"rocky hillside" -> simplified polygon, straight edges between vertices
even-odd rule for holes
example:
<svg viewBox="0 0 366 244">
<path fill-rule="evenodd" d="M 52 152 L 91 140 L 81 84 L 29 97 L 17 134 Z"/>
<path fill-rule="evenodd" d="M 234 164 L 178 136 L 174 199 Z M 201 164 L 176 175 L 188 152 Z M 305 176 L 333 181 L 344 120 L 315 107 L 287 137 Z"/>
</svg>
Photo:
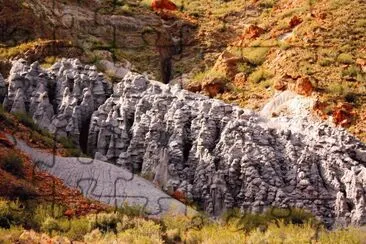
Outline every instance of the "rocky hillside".
<svg viewBox="0 0 366 244">
<path fill-rule="evenodd" d="M 17 148 L 13 140 L 8 138 L 9 134 L 24 138 L 32 147 L 39 148 L 52 148 L 52 137 L 47 136 L 39 133 L 28 126 L 35 124 L 27 124 L 23 117 L 11 115 L 0 109 L 0 174 L 1 178 L 0 185 L 0 195 L 1 199 L 18 200 L 26 204 L 28 208 L 42 204 L 52 204 L 63 206 L 73 215 L 80 216 L 105 210 L 109 208 L 107 205 L 85 198 L 78 188 L 69 188 L 63 181 L 56 177 L 39 169 L 34 161 L 26 154 Z M 72 148 L 66 149 L 61 144 L 58 144 L 58 153 L 63 153 Z M 4 228 L 3 221 L 0 227 Z M 48 142 L 51 141 L 51 146 Z M 5 217 L 2 214 L 1 218 Z"/>
<path fill-rule="evenodd" d="M 171 195 L 182 194 L 186 200 L 197 203 L 200 208 L 212 215 L 217 216 L 229 209 L 239 208 L 243 211 L 262 212 L 271 206 L 304 208 L 311 211 L 329 225 L 338 224 L 364 224 L 365 220 L 363 187 L 366 158 L 366 146 L 343 130 L 338 129 L 307 114 L 299 114 L 291 118 L 283 116 L 270 119 L 251 111 L 181 89 L 178 85 L 171 86 L 148 80 L 142 75 L 128 73 L 122 81 L 115 85 L 112 94 L 111 83 L 95 71 L 95 67 L 81 64 L 78 60 L 66 59 L 56 63 L 48 70 L 44 70 L 35 63 L 29 66 L 21 60 L 14 63 L 7 81 L 9 87 L 4 102 L 5 109 L 13 113 L 28 113 L 41 128 L 49 130 L 58 137 L 68 137 L 86 153 L 100 160 L 121 166 L 152 181 Z M 65 176 L 70 161 L 51 168 L 51 172 L 71 182 L 78 182 L 69 173 Z M 102 166 L 98 175 L 104 180 Z M 293 97 L 301 100 L 300 96 L 293 93 Z M 73 171 L 79 175 L 76 164 Z M 291 92 L 283 92 L 287 96 L 291 96 Z M 86 172 L 97 172 L 91 169 Z"/>
<path fill-rule="evenodd" d="M 286 89 L 292 90 L 302 95 L 314 97 L 314 112 L 324 119 L 328 119 L 341 126 L 348 127 L 350 131 L 364 140 L 365 136 L 365 84 L 366 79 L 365 52 L 365 15 L 366 5 L 364 1 L 291 1 L 281 0 L 279 1 L 248 1 L 239 8 L 240 1 L 231 1 L 221 5 L 217 5 L 217 9 L 222 9 L 226 6 L 223 14 L 227 28 L 230 28 L 230 33 L 241 32 L 233 39 L 228 37 L 226 50 L 222 53 L 213 65 L 207 67 L 194 75 L 188 89 L 195 91 L 202 91 L 209 95 L 253 109 L 261 109 L 266 102 L 274 95 Z M 205 28 L 206 24 L 202 24 L 201 28 Z"/>
<path fill-rule="evenodd" d="M 153 79 L 182 83 L 185 88 L 195 92 L 200 92 L 248 108 L 259 110 L 278 92 L 288 89 L 313 98 L 314 102 L 311 109 L 314 113 L 323 119 L 332 121 L 336 124 L 345 127 L 360 139 L 365 140 L 365 56 L 365 3 L 361 0 L 308 1 L 266 0 L 247 1 L 239 0 L 226 1 L 210 0 L 203 3 L 197 0 L 187 1 L 175 1 L 178 7 L 178 11 L 161 11 L 154 13 L 150 7 L 151 1 L 98 1 L 88 4 L 84 1 L 46 1 L 4 1 L 0 20 L 1 26 L 5 26 L 0 53 L 3 60 L 0 69 L 5 77 L 8 73 L 11 65 L 5 59 L 17 57 L 21 57 L 33 62 L 37 60 L 48 65 L 60 57 L 77 57 L 88 63 L 95 64 L 99 71 L 105 71 L 111 79 L 122 78 L 126 68 L 147 74 Z"/>
<path fill-rule="evenodd" d="M 303 208 L 309 210 L 329 226 L 356 224 L 365 224 L 365 159 L 366 114 L 365 105 L 366 75 L 365 22 L 366 4 L 363 0 L 297 1 L 282 0 L 230 1 L 210 0 L 204 3 L 197 0 L 176 2 L 177 11 L 150 10 L 151 1 L 64 1 L 1 1 L 0 26 L 5 34 L 1 37 L 0 56 L 0 101 L 6 110 L 35 133 L 21 134 L 22 139 L 50 150 L 54 143 L 49 133 L 55 137 L 55 142 L 66 146 L 63 151 L 51 153 L 66 156 L 88 155 L 99 161 L 87 171 L 89 178 L 100 176 L 105 184 L 111 186 L 115 171 L 124 174 L 126 169 L 151 181 L 167 193 L 186 203 L 193 203 L 211 216 L 218 216 L 230 209 L 262 213 L 274 206 L 285 208 Z M 48 171 L 74 186 L 78 184 L 76 178 L 84 176 L 82 168 L 75 167 L 75 160 L 59 158 L 64 163 Z M 121 200 L 115 195 L 104 200 L 108 203 Z M 13 126 L 5 115 L 3 129 Z M 101 160 L 115 165 L 105 165 Z"/>
<path fill-rule="evenodd" d="M 162 45 L 162 53 L 168 47 L 175 47 L 168 31 L 162 25 L 160 17 L 156 15 L 142 3 L 131 1 L 131 5 L 116 1 L 55 1 L 51 0 L 43 1 L 36 0 L 22 1 L 1 1 L 2 13 L 0 19 L 0 26 L 4 29 L 1 41 L 0 54 L 3 63 L 2 72 L 6 76 L 9 70 L 6 60 L 16 57 L 25 59 L 31 62 L 38 61 L 45 63 L 54 62 L 57 57 L 77 57 L 88 63 L 98 64 L 101 70 L 108 69 L 111 77 L 118 76 L 105 62 L 107 61 L 124 67 L 128 63 L 126 59 L 133 63 L 135 68 L 140 71 L 147 71 L 152 67 L 156 67 L 155 63 L 159 63 L 160 55 L 156 49 L 155 40 L 159 36 L 158 45 Z M 156 76 L 161 75 L 158 70 L 150 69 Z M 164 52 L 170 54 L 169 49 Z"/>
</svg>

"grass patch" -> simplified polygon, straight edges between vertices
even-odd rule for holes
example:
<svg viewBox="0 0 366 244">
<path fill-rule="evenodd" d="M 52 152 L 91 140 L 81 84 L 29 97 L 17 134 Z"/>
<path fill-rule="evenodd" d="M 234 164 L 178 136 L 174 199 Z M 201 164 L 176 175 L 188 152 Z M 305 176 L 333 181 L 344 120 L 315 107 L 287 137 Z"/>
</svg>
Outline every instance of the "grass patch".
<svg viewBox="0 0 366 244">
<path fill-rule="evenodd" d="M 17 242 L 19 239 L 24 230 L 22 227 L 15 226 L 15 227 L 13 226 L 8 229 L 0 228 L 0 243 L 5 244 L 10 244 L 17 243 Z"/>
<path fill-rule="evenodd" d="M 5 237 L 13 243 L 17 241 L 23 229 L 30 229 L 24 227 L 28 221 L 32 223 L 32 229 L 38 232 L 36 235 L 40 236 L 45 232 L 52 236 L 68 237 L 71 241 L 82 241 L 96 243 L 204 243 L 217 243 L 308 243 L 310 239 L 320 243 L 348 243 L 349 239 L 353 243 L 360 243 L 366 238 L 366 233 L 354 228 L 349 228 L 341 230 L 328 231 L 323 228 L 310 213 L 299 209 L 271 209 L 262 214 L 242 214 L 236 209 L 224 213 L 220 221 L 213 221 L 203 216 L 190 217 L 181 215 L 176 216 L 168 214 L 160 220 L 154 220 L 115 211 L 110 210 L 106 212 L 79 217 L 67 218 L 63 215 L 65 208 L 58 205 L 44 204 L 22 208 L 20 202 L 0 200 L 0 227 L 0 240 Z"/>
<path fill-rule="evenodd" d="M 40 129 L 39 127 L 28 114 L 24 113 L 22 113 L 16 112 L 18 113 L 14 113 L 14 115 L 18 121 L 24 125 L 25 126 L 35 131 L 40 131 Z"/>
<path fill-rule="evenodd" d="M 319 65 L 324 66 L 322 67 L 329 66 L 334 63 L 334 59 L 332 58 L 322 58 L 318 60 L 319 64 Z"/>
<path fill-rule="evenodd" d="M 75 145 L 71 138 L 67 137 L 61 137 L 56 140 L 60 143 L 61 143 L 64 148 L 69 149 L 73 149 L 77 147 Z"/>
<path fill-rule="evenodd" d="M 338 55 L 337 60 L 339 63 L 346 64 L 353 64 L 354 62 L 354 60 L 352 54 L 348 53 L 340 53 L 342 54 Z"/>
<path fill-rule="evenodd" d="M 122 207 L 117 208 L 117 212 L 123 215 L 125 215 L 135 217 L 143 217 L 147 215 L 148 214 L 143 206 L 137 206 L 139 205 L 133 206 L 130 205 L 126 202 L 125 202 L 120 206 Z"/>
<path fill-rule="evenodd" d="M 355 78 L 357 81 L 361 82 L 365 82 L 366 80 L 366 74 L 363 72 L 362 72 L 361 68 L 355 65 L 350 65 L 350 66 L 343 70 L 342 73 L 342 77 L 346 77 L 347 76 Z"/>
<path fill-rule="evenodd" d="M 12 57 L 14 57 L 25 52 L 30 49 L 34 48 L 35 46 L 40 45 L 46 41 L 39 39 L 34 41 L 20 44 L 20 45 L 12 47 L 4 47 L 0 48 L 0 59 L 8 59 Z"/>
<path fill-rule="evenodd" d="M 24 164 L 23 159 L 19 157 L 16 153 L 12 152 L 4 156 L 5 157 L 0 158 L 0 167 L 4 170 L 10 173 L 15 176 L 20 177 L 24 177 Z"/>
<path fill-rule="evenodd" d="M 251 74 L 255 69 L 255 67 L 254 66 L 249 64 L 245 62 L 241 62 L 237 64 L 237 71 L 243 73 L 247 75 Z"/>
<path fill-rule="evenodd" d="M 15 127 L 15 123 L 8 117 L 7 113 L 4 109 L 2 105 L 0 103 L 0 119 L 1 123 L 0 124 L 0 128 L 4 127 L 5 128 L 10 128 Z"/>
<path fill-rule="evenodd" d="M 249 75 L 248 80 L 253 83 L 259 83 L 263 81 L 267 80 L 273 77 L 273 74 L 269 71 L 262 68 L 260 68 L 256 70 Z"/>
<path fill-rule="evenodd" d="M 349 92 L 349 87 L 341 83 L 332 83 L 327 86 L 327 92 L 333 95 L 338 96 L 342 96 Z"/>
<path fill-rule="evenodd" d="M 227 80 L 226 74 L 223 71 L 210 69 L 208 70 L 196 73 L 191 79 L 193 83 L 200 83 L 207 80 L 220 79 L 224 81 L 228 81 Z"/>
<path fill-rule="evenodd" d="M 62 138 L 57 138 L 57 141 L 64 147 L 65 151 L 64 156 L 67 157 L 77 157 L 86 156 L 88 155 L 84 155 L 80 148 L 76 145 L 72 139 L 68 137 L 60 137 Z"/>
<path fill-rule="evenodd" d="M 237 56 L 242 57 L 247 60 L 250 64 L 255 65 L 261 65 L 266 59 L 266 55 L 267 55 L 270 48 L 266 47 L 256 47 L 240 48 L 236 47 L 231 49 L 232 53 Z"/>
<path fill-rule="evenodd" d="M 261 2 L 260 0 L 259 6 L 263 8 L 273 8 L 275 5 L 277 1 L 275 0 L 262 0 Z"/>
</svg>

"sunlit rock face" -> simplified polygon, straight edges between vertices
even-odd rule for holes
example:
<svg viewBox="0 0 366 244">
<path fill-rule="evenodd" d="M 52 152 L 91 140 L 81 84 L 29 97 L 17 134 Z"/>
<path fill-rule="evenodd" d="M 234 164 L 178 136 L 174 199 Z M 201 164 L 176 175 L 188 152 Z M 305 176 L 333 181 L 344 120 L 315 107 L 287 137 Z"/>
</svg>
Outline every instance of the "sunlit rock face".
<svg viewBox="0 0 366 244">
<path fill-rule="evenodd" d="M 182 191 L 187 197 L 199 202 L 204 209 L 211 214 L 217 215 L 226 209 L 235 207 L 259 213 L 270 206 L 307 208 L 330 224 L 336 220 L 340 223 L 364 223 L 366 219 L 365 213 L 366 155 L 366 147 L 345 131 L 331 127 L 323 122 L 310 121 L 306 118 L 299 117 L 289 118 L 282 117 L 272 120 L 267 120 L 252 112 L 183 90 L 147 80 L 142 76 L 135 74 L 129 74 L 117 85 L 113 95 L 93 114 L 90 125 L 88 147 L 90 152 L 104 155 L 109 161 L 127 168 L 134 172 L 149 176 L 166 191 Z"/>
<path fill-rule="evenodd" d="M 54 133 L 59 137 L 66 136 L 72 137 L 78 146 L 81 134 L 86 131 L 83 136 L 87 138 L 88 125 L 92 114 L 111 94 L 111 85 L 104 79 L 104 75 L 97 72 L 95 66 L 82 65 L 77 59 L 64 59 L 54 64 L 48 71 L 41 68 L 38 61 L 28 66 L 24 60 L 20 60 L 14 61 L 10 74 L 7 80 L 8 86 L 8 91 L 4 101 L 4 106 L 8 111 L 22 113 L 28 113 L 41 128 L 47 129 Z"/>
<path fill-rule="evenodd" d="M 30 112 L 34 119 L 41 124 L 51 121 L 47 128 L 62 135 L 69 135 L 82 142 L 86 152 L 99 158 L 145 176 L 170 193 L 179 192 L 197 203 L 207 212 L 212 215 L 218 215 L 228 209 L 236 207 L 243 211 L 260 212 L 272 206 L 304 208 L 310 210 L 328 224 L 364 224 L 366 220 L 365 198 L 366 174 L 366 146 L 350 135 L 344 130 L 332 127 L 324 122 L 316 121 L 297 115 L 291 118 L 285 117 L 267 119 L 253 112 L 206 97 L 183 90 L 176 86 L 171 86 L 148 80 L 139 74 L 128 73 L 120 83 L 116 84 L 112 96 L 110 85 L 91 67 L 87 68 L 74 60 L 64 60 L 54 65 L 46 74 L 47 78 L 37 77 L 37 86 L 28 91 L 20 80 L 26 78 L 10 76 L 8 95 L 5 102 L 9 110 L 23 110 L 23 101 L 25 110 Z M 44 113 L 36 112 L 37 108 L 41 107 Z M 42 83 L 52 84 L 45 87 Z M 52 103 L 53 110 L 48 109 Z M 25 76 L 30 74 L 29 68 Z"/>
</svg>

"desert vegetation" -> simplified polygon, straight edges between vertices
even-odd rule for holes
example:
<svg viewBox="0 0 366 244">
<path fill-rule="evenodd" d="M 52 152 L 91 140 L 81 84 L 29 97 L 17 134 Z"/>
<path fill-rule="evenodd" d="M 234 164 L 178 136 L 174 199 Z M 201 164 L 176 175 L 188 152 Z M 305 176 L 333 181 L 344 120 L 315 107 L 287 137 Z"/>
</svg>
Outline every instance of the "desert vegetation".
<svg viewBox="0 0 366 244">
<path fill-rule="evenodd" d="M 41 238 L 53 241 L 57 240 L 82 241 L 86 243 L 109 243 L 115 241 L 133 243 L 258 243 L 277 243 L 281 242 L 288 243 L 346 243 L 363 243 L 366 233 L 352 227 L 330 231 L 321 225 L 310 213 L 297 209 L 289 210 L 273 209 L 261 214 L 241 214 L 236 210 L 228 211 L 217 219 L 211 219 L 203 215 L 198 215 L 193 217 L 183 216 L 176 216 L 168 214 L 160 220 L 147 217 L 139 207 L 132 207 L 126 204 L 118 208 L 82 216 L 73 216 L 72 211 L 65 208 L 65 206 L 49 203 L 33 205 L 27 202 L 0 200 L 0 229 L 2 241 L 10 243 L 18 241 L 23 241 L 35 242 Z"/>
</svg>

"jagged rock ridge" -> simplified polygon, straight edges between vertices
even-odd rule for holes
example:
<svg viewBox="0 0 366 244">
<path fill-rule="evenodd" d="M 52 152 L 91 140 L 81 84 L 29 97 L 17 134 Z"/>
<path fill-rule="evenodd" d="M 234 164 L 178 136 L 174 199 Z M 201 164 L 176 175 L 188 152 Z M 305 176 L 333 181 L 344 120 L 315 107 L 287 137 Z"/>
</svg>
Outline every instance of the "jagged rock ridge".
<svg viewBox="0 0 366 244">
<path fill-rule="evenodd" d="M 172 87 L 145 80 L 142 76 L 130 74 L 118 86 L 113 96 L 93 114 L 89 134 L 89 149 L 106 156 L 107 160 L 142 174 L 154 176 L 154 180 L 168 190 L 184 192 L 187 197 L 199 202 L 204 209 L 211 214 L 220 214 L 222 210 L 237 207 L 246 210 L 257 212 L 271 206 L 307 208 L 331 224 L 335 219 L 340 223 L 365 223 L 365 194 L 364 190 L 366 177 L 366 147 L 345 131 L 333 128 L 322 122 L 315 123 L 304 118 L 288 119 L 270 123 L 252 112 L 215 100 Z M 268 125 L 282 123 L 282 128 L 274 128 Z"/>
<path fill-rule="evenodd" d="M 42 128 L 47 129 L 61 137 L 66 136 L 72 137 L 76 145 L 79 145 L 80 140 L 87 137 L 90 118 L 93 112 L 109 97 L 112 92 L 111 84 L 106 81 L 103 74 L 97 72 L 95 66 L 83 65 L 76 59 L 64 59 L 56 63 L 47 71 L 42 69 L 37 61 L 29 66 L 28 66 L 24 60 L 19 60 L 14 62 L 7 81 L 8 85 L 8 91 L 3 103 L 5 108 L 10 112 L 29 113 L 37 124 Z"/>
<path fill-rule="evenodd" d="M 310 121 L 306 117 L 280 118 L 268 120 L 250 111 L 193 93 L 146 79 L 141 75 L 130 73 L 115 86 L 114 93 L 102 104 L 102 99 L 95 99 L 94 89 L 85 90 L 79 98 L 80 105 L 75 106 L 69 118 L 80 118 L 75 107 L 89 115 L 93 113 L 90 121 L 87 144 L 88 151 L 99 158 L 121 166 L 150 178 L 168 192 L 183 192 L 186 197 L 199 203 L 202 208 L 210 214 L 217 215 L 226 209 L 237 207 L 245 211 L 260 212 L 271 206 L 304 208 L 310 210 L 329 224 L 364 224 L 366 220 L 365 198 L 366 170 L 366 146 L 342 129 L 334 128 L 323 122 Z M 65 116 L 65 109 L 61 109 L 63 102 L 57 102 L 56 116 L 51 120 L 53 125 L 63 131 L 59 116 Z M 14 87 L 7 99 L 13 103 L 10 109 L 22 106 L 22 93 L 14 94 Z M 66 82 L 64 74 L 59 72 L 58 79 Z M 69 134 L 79 135 L 72 130 L 66 130 Z M 86 77 L 82 75 L 79 82 L 84 83 Z M 60 89 L 55 88 L 60 100 Z M 58 69 L 59 64 L 55 64 L 52 69 Z M 66 99 L 69 94 L 64 94 L 62 100 Z M 106 87 L 103 96 L 108 94 Z"/>
</svg>

